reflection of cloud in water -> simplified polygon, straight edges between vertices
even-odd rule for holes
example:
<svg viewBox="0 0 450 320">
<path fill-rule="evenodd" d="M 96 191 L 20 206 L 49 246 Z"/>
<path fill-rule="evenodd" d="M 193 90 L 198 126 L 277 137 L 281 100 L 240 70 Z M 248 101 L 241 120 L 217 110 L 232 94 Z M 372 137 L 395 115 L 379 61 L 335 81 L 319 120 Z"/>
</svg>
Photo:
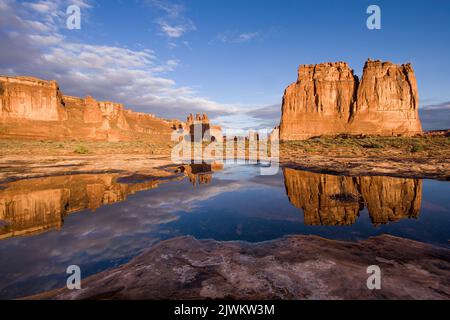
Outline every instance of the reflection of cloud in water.
<svg viewBox="0 0 450 320">
<path fill-rule="evenodd" d="M 71 264 L 79 264 L 85 276 L 121 264 L 162 239 L 188 234 L 197 235 L 219 239 L 251 239 L 248 241 L 262 241 L 289 234 L 316 234 L 329 238 L 362 238 L 381 233 L 414 235 L 418 227 L 407 223 L 401 227 L 403 221 L 418 217 L 422 193 L 422 181 L 415 179 L 400 179 L 385 177 L 344 177 L 318 174 L 288 169 L 273 176 L 259 176 L 260 168 L 256 166 L 239 166 L 233 165 L 213 174 L 213 179 L 207 179 L 209 184 L 197 184 L 193 186 L 189 179 L 178 179 L 168 183 L 130 184 L 116 183 L 114 179 L 101 175 L 93 176 L 63 177 L 64 183 L 55 178 L 40 186 L 33 180 L 19 182 L 0 192 L 0 204 L 5 199 L 35 199 L 27 203 L 33 208 L 42 208 L 65 209 L 64 223 L 60 229 L 25 237 L 8 238 L 0 241 L 0 297 L 19 296 L 64 286 L 66 267 Z M 435 226 L 426 221 L 420 225 L 422 237 L 436 237 Z M 439 205 L 445 208 L 446 204 L 432 199 L 422 205 L 424 209 L 432 209 Z M 399 221 L 374 229 L 371 223 L 385 223 Z M 57 195 L 57 202 L 48 201 L 50 195 Z M 335 227 L 346 224 L 346 228 Z M 31 229 L 31 224 L 23 224 Z M 37 219 L 39 223 L 47 220 Z"/>
<path fill-rule="evenodd" d="M 132 257 L 161 239 L 169 237 L 162 226 L 179 218 L 173 213 L 191 212 L 201 202 L 221 194 L 237 190 L 243 186 L 241 183 L 216 181 L 208 188 L 190 186 L 187 180 L 172 182 L 172 183 L 150 191 L 138 193 L 129 197 L 127 202 L 117 203 L 98 208 L 95 213 L 86 211 L 68 216 L 61 230 L 44 233 L 36 236 L 12 238 L 0 241 L 0 254 L 2 258 L 0 262 L 0 291 L 17 281 L 21 282 L 29 278 L 50 276 L 54 274 L 64 277 L 65 268 L 72 263 L 89 268 L 99 263 L 112 261 Z"/>
</svg>

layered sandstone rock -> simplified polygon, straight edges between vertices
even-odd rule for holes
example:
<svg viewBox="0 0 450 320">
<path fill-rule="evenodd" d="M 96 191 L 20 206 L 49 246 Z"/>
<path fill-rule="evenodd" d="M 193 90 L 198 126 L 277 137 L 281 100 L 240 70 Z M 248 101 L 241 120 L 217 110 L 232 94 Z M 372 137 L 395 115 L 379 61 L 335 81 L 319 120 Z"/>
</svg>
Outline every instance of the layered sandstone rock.
<svg viewBox="0 0 450 320">
<path fill-rule="evenodd" d="M 420 214 L 422 195 L 422 181 L 418 179 L 407 179 L 377 176 L 369 177 L 351 177 L 320 174 L 286 168 L 283 170 L 287 195 L 290 201 L 294 206 L 303 210 L 305 225 L 350 225 L 356 222 L 362 210 L 366 206 L 372 223 L 376 225 L 385 224 L 405 218 L 417 218 Z"/>
<path fill-rule="evenodd" d="M 85 300 L 101 299 L 122 300 L 146 300 L 157 299 L 186 300 L 198 299 L 269 300 L 330 299 L 334 300 L 401 299 L 448 299 L 450 292 L 450 253 L 449 249 L 391 236 L 384 235 L 357 242 L 335 241 L 314 236 L 297 236 L 257 243 L 199 240 L 189 237 L 174 238 L 157 244 L 123 266 L 91 276 L 83 280 L 80 290 L 70 290 L 65 287 L 30 297 L 26 299 Z M 377 264 L 382 270 L 382 290 L 367 290 L 367 266 Z"/>
<path fill-rule="evenodd" d="M 357 87 L 358 81 L 353 72 L 346 63 L 343 62 L 314 65 L 304 65 L 300 66 L 298 74 L 298 81 L 287 88 L 283 98 L 283 104 L 282 117 L 280 127 L 281 140 L 300 140 L 315 136 L 333 134 L 336 132 L 342 132 L 346 130 L 346 125 L 349 120 L 351 112 L 351 107 L 355 100 L 355 91 Z"/>
<path fill-rule="evenodd" d="M 152 114 L 137 113 L 126 109 L 119 103 L 98 101 L 91 97 L 81 98 L 63 95 L 60 91 L 58 85 L 55 81 L 48 81 L 27 77 L 0 77 L 0 137 L 7 138 L 19 138 L 61 140 L 69 139 L 95 141 L 155 140 L 169 142 L 171 138 L 172 128 L 170 122 L 157 118 Z"/>
<path fill-rule="evenodd" d="M 203 140 L 212 141 L 223 141 L 222 127 L 211 124 L 207 115 L 204 113 L 202 114 L 195 114 L 197 115 L 189 114 L 185 124 L 178 127 L 181 129 L 186 140 L 199 142 Z"/>
<path fill-rule="evenodd" d="M 361 82 L 346 63 L 342 62 L 311 65 L 300 65 L 297 82 L 290 85 L 286 90 L 283 98 L 282 115 L 280 126 L 280 140 L 303 140 L 315 136 L 343 134 L 368 134 L 389 136 L 396 135 L 410 135 L 421 134 L 422 130 L 418 114 L 418 96 L 417 85 L 413 70 L 410 64 L 402 65 L 396 65 L 392 63 L 368 60 L 365 65 Z"/>
<path fill-rule="evenodd" d="M 369 60 L 365 65 L 361 82 L 358 88 L 357 95 L 356 105 L 350 125 L 349 132 L 355 134 L 367 134 L 388 136 L 401 135 L 406 135 L 408 136 L 422 133 L 421 123 L 419 119 L 418 110 L 419 99 L 416 78 L 411 64 L 397 65 L 390 62 L 373 61 Z"/>
<path fill-rule="evenodd" d="M 61 121 L 67 119 L 67 115 L 63 107 L 63 101 L 61 92 L 56 81 L 47 81 L 29 77 L 8 77 L 0 76 L 0 119 L 8 120 L 13 119 L 23 119 L 43 121 Z"/>
</svg>

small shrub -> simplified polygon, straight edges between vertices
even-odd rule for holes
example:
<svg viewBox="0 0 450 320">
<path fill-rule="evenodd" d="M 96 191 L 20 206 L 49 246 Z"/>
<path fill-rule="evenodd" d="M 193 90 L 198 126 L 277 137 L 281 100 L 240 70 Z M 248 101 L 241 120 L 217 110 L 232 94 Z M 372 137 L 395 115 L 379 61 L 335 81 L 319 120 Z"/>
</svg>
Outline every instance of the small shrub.
<svg viewBox="0 0 450 320">
<path fill-rule="evenodd" d="M 417 145 L 415 145 L 411 147 L 410 152 L 414 153 L 419 152 L 424 150 L 423 146 Z"/>
<path fill-rule="evenodd" d="M 370 143 L 363 145 L 364 148 L 373 149 L 380 149 L 384 147 L 380 144 L 371 142 L 372 143 Z"/>
<path fill-rule="evenodd" d="M 89 149 L 85 146 L 83 145 L 79 145 L 75 148 L 74 153 L 79 154 L 87 154 L 89 153 Z"/>
</svg>

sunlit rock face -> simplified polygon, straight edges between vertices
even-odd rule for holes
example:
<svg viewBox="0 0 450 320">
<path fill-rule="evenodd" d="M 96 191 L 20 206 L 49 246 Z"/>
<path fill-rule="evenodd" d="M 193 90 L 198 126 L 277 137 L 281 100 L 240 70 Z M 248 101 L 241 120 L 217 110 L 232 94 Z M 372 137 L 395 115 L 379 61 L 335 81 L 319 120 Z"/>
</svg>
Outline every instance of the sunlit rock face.
<svg viewBox="0 0 450 320">
<path fill-rule="evenodd" d="M 417 218 L 420 214 L 422 195 L 422 181 L 418 179 L 407 179 L 387 177 L 348 177 L 320 174 L 286 168 L 283 170 L 287 195 L 291 203 L 296 207 L 303 210 L 305 225 L 325 225 L 329 226 L 340 225 L 350 225 L 356 222 L 361 210 L 366 207 L 373 225 L 384 224 L 406 218 Z"/>
<path fill-rule="evenodd" d="M 61 228 L 65 217 L 69 214 L 90 208 L 93 212 L 101 206 L 126 200 L 128 196 L 139 191 L 157 188 L 159 181 L 152 179 L 145 181 L 133 183 L 118 183 L 118 174 L 99 174 L 97 175 L 81 175 L 53 177 L 19 181 L 8 184 L 7 188 L 0 191 L 0 220 L 6 222 L 6 226 L 0 226 L 0 239 L 26 235 L 30 235 Z"/>
<path fill-rule="evenodd" d="M 298 80 L 287 88 L 284 94 L 280 127 L 280 140 L 302 140 L 321 135 L 354 134 L 370 134 L 387 136 L 400 135 L 405 135 L 409 136 L 422 133 L 422 129 L 418 114 L 418 94 L 417 85 L 413 70 L 410 64 L 398 65 L 388 62 L 374 61 L 368 60 L 365 65 L 361 82 L 350 67 L 344 62 L 328 63 L 313 65 L 301 65 L 298 72 Z"/>
<path fill-rule="evenodd" d="M 361 81 L 358 88 L 356 106 L 350 125 L 350 132 L 356 134 L 374 134 L 386 136 L 404 135 L 408 136 L 422 133 L 422 128 L 418 113 L 418 107 L 419 99 L 416 78 L 411 64 L 397 65 L 390 62 L 372 61 L 368 60 L 365 64 Z"/>
<path fill-rule="evenodd" d="M 62 140 L 73 139 L 91 141 L 107 141 L 156 140 L 166 142 L 171 141 L 172 127 L 172 122 L 157 118 L 152 114 L 138 113 L 130 110 L 126 110 L 121 103 L 98 101 L 91 97 L 82 98 L 63 95 L 55 81 L 48 81 L 27 77 L 0 77 L 0 138 L 16 138 Z"/>
<path fill-rule="evenodd" d="M 356 90 L 358 81 L 347 63 L 342 62 L 336 63 L 327 63 L 315 65 L 301 65 L 298 72 L 298 80 L 287 88 L 283 97 L 282 116 L 280 128 L 280 136 L 281 140 L 302 140 L 314 136 L 332 134 L 345 131 L 350 115 L 351 107 L 354 103 Z"/>
<path fill-rule="evenodd" d="M 29 77 L 4 77 L 0 76 L 0 119 L 24 119 L 42 121 L 61 121 L 67 119 L 67 115 L 63 107 L 63 103 L 62 96 L 56 81 L 47 81 Z"/>
</svg>

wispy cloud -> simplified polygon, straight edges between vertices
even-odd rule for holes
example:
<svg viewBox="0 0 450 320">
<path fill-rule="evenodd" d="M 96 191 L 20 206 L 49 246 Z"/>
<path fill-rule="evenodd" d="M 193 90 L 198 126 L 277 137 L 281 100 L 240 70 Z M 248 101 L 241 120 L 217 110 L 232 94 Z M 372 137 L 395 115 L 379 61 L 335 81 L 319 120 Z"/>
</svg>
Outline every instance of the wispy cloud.
<svg viewBox="0 0 450 320">
<path fill-rule="evenodd" d="M 81 96 L 91 95 L 97 98 L 118 101 L 135 110 L 154 113 L 163 117 L 184 119 L 185 115 L 192 112 L 207 112 L 211 118 L 239 112 L 239 106 L 222 104 L 200 95 L 191 87 L 177 85 L 176 81 L 167 75 L 175 70 L 181 62 L 174 58 L 162 62 L 153 50 L 147 48 L 134 50 L 118 45 L 88 44 L 71 40 L 70 35 L 63 34 L 61 28 L 65 28 L 65 10 L 69 1 L 53 1 L 52 5 L 42 0 L 42 6 L 30 6 L 30 2 L 18 2 L 11 0 L 0 0 L 0 73 L 11 75 L 30 75 L 46 79 L 56 79 L 64 93 Z M 181 9 L 177 9 L 173 12 L 167 9 L 168 15 L 178 15 Z M 83 1 L 85 8 L 90 8 L 90 2 Z"/>
<path fill-rule="evenodd" d="M 182 37 L 185 34 L 191 31 L 195 31 L 196 29 L 194 22 L 185 16 L 185 9 L 184 5 L 172 3 L 164 0 L 152 0 L 148 1 L 151 6 L 160 10 L 164 15 L 155 21 L 160 27 L 161 34 L 167 36 L 168 38 L 175 39 Z"/>
<path fill-rule="evenodd" d="M 218 35 L 217 38 L 220 41 L 224 43 L 241 43 L 248 42 L 255 39 L 259 38 L 260 35 L 259 32 L 248 32 L 244 33 L 230 32 L 226 32 Z"/>
</svg>

